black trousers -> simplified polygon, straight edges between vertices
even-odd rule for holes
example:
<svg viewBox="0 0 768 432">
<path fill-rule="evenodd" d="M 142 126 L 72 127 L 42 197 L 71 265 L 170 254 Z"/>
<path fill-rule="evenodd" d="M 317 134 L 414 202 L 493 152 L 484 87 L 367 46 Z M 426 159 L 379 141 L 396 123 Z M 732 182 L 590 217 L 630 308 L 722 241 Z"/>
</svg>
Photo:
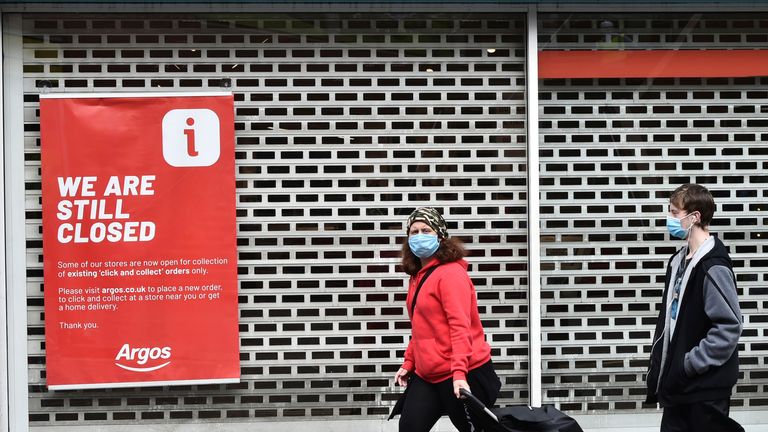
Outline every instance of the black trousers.
<svg viewBox="0 0 768 432">
<path fill-rule="evenodd" d="M 730 398 L 713 401 L 707 401 L 677 406 L 665 407 L 663 413 L 660 431 L 663 432 L 744 432 L 744 428 L 734 420 L 729 418 L 730 402 Z"/>
<path fill-rule="evenodd" d="M 399 432 L 429 432 L 440 417 L 447 414 L 453 424 L 459 432 L 479 432 L 483 430 L 479 421 L 470 414 L 461 400 L 457 399 L 453 391 L 453 380 L 449 379 L 435 384 L 429 383 L 414 375 L 409 382 L 399 422 Z M 469 372 L 467 376 L 467 381 L 473 394 L 490 407 L 496 400 L 501 384 L 499 379 L 494 370 L 491 361 Z"/>
</svg>

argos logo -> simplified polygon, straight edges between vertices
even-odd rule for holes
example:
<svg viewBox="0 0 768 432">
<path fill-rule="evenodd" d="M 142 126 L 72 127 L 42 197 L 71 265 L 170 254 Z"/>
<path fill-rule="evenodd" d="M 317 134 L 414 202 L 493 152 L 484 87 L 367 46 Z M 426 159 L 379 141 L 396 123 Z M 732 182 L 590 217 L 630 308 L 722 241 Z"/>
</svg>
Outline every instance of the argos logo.
<svg viewBox="0 0 768 432">
<path fill-rule="evenodd" d="M 138 365 L 145 365 L 151 360 L 165 360 L 171 358 L 171 347 L 131 348 L 127 342 L 120 349 L 115 359 L 117 366 L 130 371 L 139 372 L 150 372 L 164 367 L 171 363 L 170 360 L 164 363 L 158 365 L 145 367 L 128 366 L 120 363 L 121 359 L 125 362 L 132 362 Z"/>
</svg>

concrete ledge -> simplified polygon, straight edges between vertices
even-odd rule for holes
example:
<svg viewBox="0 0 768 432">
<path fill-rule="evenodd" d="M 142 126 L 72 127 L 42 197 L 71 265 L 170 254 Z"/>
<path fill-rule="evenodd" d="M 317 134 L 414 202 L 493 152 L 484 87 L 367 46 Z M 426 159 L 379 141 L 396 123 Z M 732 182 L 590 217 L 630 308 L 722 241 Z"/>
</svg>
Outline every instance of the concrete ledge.
<svg viewBox="0 0 768 432">
<path fill-rule="evenodd" d="M 659 432 L 659 427 L 661 419 L 662 411 L 659 410 L 654 413 L 640 413 L 636 414 L 628 413 L 624 413 L 611 415 L 601 414 L 573 415 L 585 432 Z M 763 432 L 768 430 L 768 409 L 759 411 L 742 411 L 732 410 L 731 417 L 738 421 L 745 428 L 745 432 Z"/>
<path fill-rule="evenodd" d="M 349 420 L 319 419 L 301 421 L 255 420 L 243 422 L 213 423 L 155 424 L 119 425 L 75 425 L 69 426 L 57 425 L 32 427 L 33 430 L 54 429 L 58 432 L 199 432 L 242 432 L 246 431 L 293 432 L 397 432 L 398 424 L 397 419 L 390 421 L 383 419 Z M 572 415 L 586 432 L 659 432 L 661 411 L 654 413 L 619 413 L 610 415 L 600 414 Z M 746 432 L 765 432 L 768 428 L 768 408 L 760 411 L 733 411 L 731 416 L 744 426 Z M 443 417 L 431 432 L 456 432 L 448 419 Z"/>
</svg>

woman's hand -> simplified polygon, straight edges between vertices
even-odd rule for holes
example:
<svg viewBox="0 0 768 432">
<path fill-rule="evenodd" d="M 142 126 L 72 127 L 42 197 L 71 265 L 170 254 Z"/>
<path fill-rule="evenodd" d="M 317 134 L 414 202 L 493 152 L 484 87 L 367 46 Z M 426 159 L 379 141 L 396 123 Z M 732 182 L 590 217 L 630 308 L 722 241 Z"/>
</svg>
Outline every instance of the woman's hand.
<svg viewBox="0 0 768 432">
<path fill-rule="evenodd" d="M 470 388 L 466 380 L 454 380 L 453 382 L 454 394 L 455 394 L 457 398 L 461 398 L 460 389 L 463 388 L 467 390 L 468 391 L 470 391 Z"/>
<path fill-rule="evenodd" d="M 408 378 L 410 377 L 411 372 L 403 368 L 400 368 L 397 372 L 395 376 L 395 381 L 398 385 L 403 387 L 407 386 L 408 382 Z"/>
</svg>

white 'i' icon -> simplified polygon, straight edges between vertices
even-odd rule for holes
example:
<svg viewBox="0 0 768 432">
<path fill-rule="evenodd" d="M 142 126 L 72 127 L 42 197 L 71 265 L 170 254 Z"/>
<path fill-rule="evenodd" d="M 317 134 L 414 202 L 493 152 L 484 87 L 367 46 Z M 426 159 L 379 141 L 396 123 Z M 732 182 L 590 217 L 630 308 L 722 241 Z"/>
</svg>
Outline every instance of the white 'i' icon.
<svg viewBox="0 0 768 432">
<path fill-rule="evenodd" d="M 162 145 L 163 157 L 168 164 L 175 167 L 199 167 L 210 166 L 218 161 L 221 149 L 220 134 L 220 121 L 217 114 L 209 109 L 200 108 L 196 109 L 172 109 L 163 116 L 162 123 Z"/>
</svg>

